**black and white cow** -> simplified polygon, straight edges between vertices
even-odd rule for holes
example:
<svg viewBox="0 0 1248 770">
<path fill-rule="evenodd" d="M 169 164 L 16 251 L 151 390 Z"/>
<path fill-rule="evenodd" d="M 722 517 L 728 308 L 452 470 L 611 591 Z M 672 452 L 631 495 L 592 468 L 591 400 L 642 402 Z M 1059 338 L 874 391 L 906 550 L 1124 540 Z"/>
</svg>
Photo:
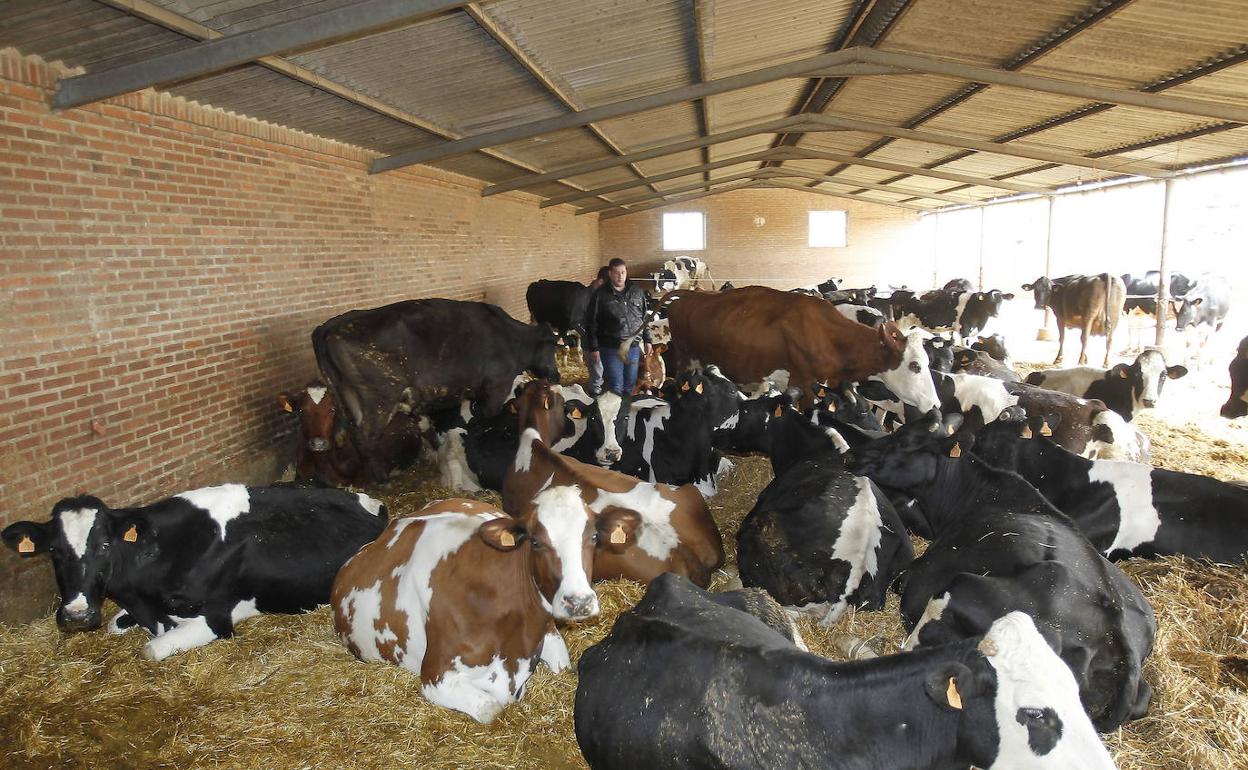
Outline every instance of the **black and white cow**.
<svg viewBox="0 0 1248 770">
<path fill-rule="evenodd" d="M 1248 489 L 1204 476 L 1173 471 L 1142 464 L 1107 460 L 1089 460 L 1075 455 L 1042 436 L 1021 437 L 1022 423 L 1003 420 L 985 427 L 965 444 L 996 468 L 1017 472 L 1059 510 L 1068 515 L 1096 548 L 1112 560 L 1136 556 L 1152 557 L 1179 554 L 1225 563 L 1244 563 L 1248 558 Z"/>
<path fill-rule="evenodd" d="M 865 304 L 845 303 L 839 303 L 834 305 L 837 311 L 849 319 L 874 328 L 883 325 L 886 320 L 882 312 Z"/>
<path fill-rule="evenodd" d="M 737 536 L 739 574 L 744 585 L 762 587 L 781 604 L 819 617 L 822 626 L 831 627 L 849 605 L 875 611 L 883 608 L 889 586 L 914 558 L 911 541 L 887 497 L 868 479 L 852 475 L 845 468 L 838 449 L 830 446 L 792 466 L 768 485 L 741 524 Z"/>
<path fill-rule="evenodd" d="M 1010 364 L 1010 356 L 1005 343 L 1004 337 L 998 333 L 986 336 L 980 336 L 969 346 L 973 350 L 984 351 L 995 360 L 1009 366 Z"/>
<path fill-rule="evenodd" d="M 947 281 L 941 290 L 952 293 L 968 293 L 974 291 L 974 285 L 971 280 L 964 278 L 957 278 Z"/>
<path fill-rule="evenodd" d="M 902 600 L 903 622 L 911 634 L 909 644 L 939 644 L 984 633 L 995 620 L 1013 611 L 1027 612 L 1079 681 L 1081 701 L 1098 730 L 1108 731 L 1147 712 L 1151 689 L 1142 677 L 1143 660 L 1151 653 L 1156 629 L 1154 613 L 1137 586 L 1095 549 L 1071 521 L 1017 474 L 991 467 L 970 452 L 962 452 L 955 432 L 961 425 L 961 416 L 932 414 L 909 423 L 894 434 L 854 447 L 845 457 L 847 469 L 914 496 L 936 539 L 908 570 Z"/>
<path fill-rule="evenodd" d="M 1010 382 L 1020 382 L 1024 379 L 1006 364 L 998 360 L 983 350 L 954 346 L 951 352 L 951 373 L 963 373 L 979 375 Z"/>
<path fill-rule="evenodd" d="M 154 636 L 142 650 L 145 657 L 157 660 L 233 635 L 237 622 L 264 613 L 300 613 L 327 602 L 336 572 L 361 546 L 373 540 L 387 524 L 384 505 L 368 496 L 335 489 L 264 487 L 227 484 L 188 491 L 147 506 L 113 509 L 96 497 L 84 496 L 59 500 L 48 522 L 18 521 L 2 531 L 4 543 L 24 557 L 50 554 L 61 597 L 55 620 L 65 631 L 88 631 L 100 627 L 103 600 L 111 599 L 122 608 L 107 626 L 111 633 L 122 633 L 139 626 Z"/>
<path fill-rule="evenodd" d="M 1221 416 L 1232 419 L 1248 414 L 1248 337 L 1244 337 L 1239 344 L 1236 355 L 1228 367 L 1231 388 L 1229 400 L 1222 406 L 1220 412 Z"/>
<path fill-rule="evenodd" d="M 901 417 L 906 405 L 922 413 L 938 407 L 940 402 L 934 385 L 925 344 L 927 337 L 922 330 L 912 329 L 907 334 L 901 362 L 895 367 L 872 376 L 867 380 L 882 383 L 897 400 L 880 403 L 888 410 Z"/>
<path fill-rule="evenodd" d="M 1080 706 L 1075 680 L 1024 613 L 1012 613 L 991 623 L 983 635 L 901 655 L 842 664 L 805 652 L 757 618 L 720 603 L 684 579 L 668 574 L 654 580 L 639 605 L 619 616 L 607 638 L 585 651 L 579 663 L 574 726 L 581 751 L 591 770 L 657 770 L 833 767 L 845 770 L 896 770 L 900 768 L 963 768 L 971 765 L 988 770 L 1112 770 L 1114 763 Z"/>
<path fill-rule="evenodd" d="M 1126 297 L 1124 308 L 1127 318 L 1129 337 L 1128 350 L 1136 351 L 1141 348 L 1140 335 L 1149 328 L 1139 321 L 1150 318 L 1155 322 L 1157 304 L 1156 299 L 1161 276 L 1159 271 L 1148 271 L 1143 275 L 1124 273 L 1121 277 L 1126 288 Z M 1193 281 L 1179 272 L 1172 272 L 1170 276 L 1169 297 L 1180 300 L 1192 286 Z"/>
<path fill-rule="evenodd" d="M 898 321 L 905 313 L 904 308 L 915 297 L 915 293 L 904 286 L 897 288 L 892 288 L 889 296 L 882 296 L 878 295 L 871 297 L 867 304 L 878 310 L 889 320 Z"/>
<path fill-rule="evenodd" d="M 1193 330 L 1185 337 L 1186 357 L 1191 360 L 1192 335 L 1196 337 L 1197 350 L 1195 356 L 1197 367 L 1201 365 L 1205 347 L 1211 335 L 1220 331 L 1230 308 L 1230 287 L 1225 278 L 1208 274 L 1200 276 L 1175 308 L 1176 331 L 1183 332 L 1189 327 Z"/>
<path fill-rule="evenodd" d="M 945 331 L 956 330 L 960 313 L 962 309 L 966 292 L 932 289 L 917 297 L 913 297 L 901 303 L 901 316 L 898 320 L 899 327 L 905 330 L 915 326 L 920 326 L 931 331 Z M 898 307 L 898 301 L 894 298 L 894 307 Z"/>
<path fill-rule="evenodd" d="M 1014 293 L 1004 293 L 996 288 L 986 292 L 968 292 L 960 298 L 961 307 L 958 319 L 958 333 L 965 341 L 984 330 L 991 319 L 998 316 L 1003 300 L 1013 300 Z"/>
<path fill-rule="evenodd" d="M 1030 372 L 1025 381 L 1029 384 L 1090 399 L 1098 399 L 1124 419 L 1131 422 L 1136 410 L 1156 407 L 1167 380 L 1184 377 L 1188 371 L 1183 365 L 1166 366 L 1163 353 L 1155 349 L 1149 349 L 1140 353 L 1131 364 L 1118 364 L 1108 370 L 1094 367 L 1080 367 Z"/>
<path fill-rule="evenodd" d="M 814 424 L 826 427 L 835 427 L 846 424 L 868 431 L 883 431 L 884 429 L 879 419 L 871 409 L 871 403 L 858 392 L 857 387 L 851 383 L 842 383 L 838 388 L 820 384 L 814 388 L 815 399 L 811 409 L 805 411 L 804 415 Z"/>
</svg>

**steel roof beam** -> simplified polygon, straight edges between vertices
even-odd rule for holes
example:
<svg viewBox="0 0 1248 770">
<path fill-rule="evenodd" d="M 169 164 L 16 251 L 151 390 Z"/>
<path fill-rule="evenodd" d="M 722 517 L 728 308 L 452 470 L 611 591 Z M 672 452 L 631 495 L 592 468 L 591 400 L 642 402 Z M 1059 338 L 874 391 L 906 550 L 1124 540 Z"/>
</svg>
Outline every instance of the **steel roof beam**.
<svg viewBox="0 0 1248 770">
<path fill-rule="evenodd" d="M 919 190 L 892 187 L 825 176 L 814 172 L 808 172 L 797 169 L 781 168 L 779 169 L 764 169 L 756 171 L 757 178 L 796 177 L 814 180 L 823 183 L 840 185 L 858 189 L 869 189 L 901 195 L 908 195 L 920 198 L 926 198 L 958 204 L 972 204 L 979 203 L 976 199 L 952 196 L 936 192 L 926 192 Z"/>
<path fill-rule="evenodd" d="M 582 208 L 576 212 L 578 216 L 603 210 L 645 202 L 660 197 L 666 197 L 704 188 L 708 186 L 747 179 L 756 179 L 758 172 L 756 168 L 749 171 L 709 180 L 700 180 L 694 183 L 674 188 L 652 192 L 621 201 L 611 201 Z M 968 202 L 963 199 L 958 202 Z"/>
<path fill-rule="evenodd" d="M 556 82 L 537 61 L 520 47 L 504 29 L 475 2 L 470 2 L 463 7 L 465 12 L 544 88 L 553 95 L 570 110 L 579 111 L 584 109 L 584 104 L 572 93 Z M 618 144 L 613 140 L 597 125 L 590 123 L 585 126 L 598 140 L 617 156 L 625 154 Z M 638 178 L 644 180 L 645 176 L 636 165 L 629 162 L 628 166 Z"/>
<path fill-rule="evenodd" d="M 621 208 L 617 211 L 613 210 L 600 214 L 600 219 L 609 219 L 627 214 L 659 208 L 671 205 L 677 205 L 700 199 L 708 196 L 730 191 L 758 186 L 757 182 L 750 180 L 718 189 L 710 190 L 669 201 L 661 201 L 632 209 Z"/>
<path fill-rule="evenodd" d="M 697 64 L 697 79 L 699 82 L 708 80 L 709 66 L 706 39 L 710 28 L 708 18 L 707 0 L 693 0 L 692 8 Z M 709 134 L 712 120 L 709 99 L 698 100 L 700 124 L 699 134 L 704 137 Z M 711 164 L 709 146 L 702 146 L 701 151 L 702 165 Z M 710 182 L 709 168 L 703 175 L 704 180 Z"/>
<path fill-rule="evenodd" d="M 596 122 L 629 115 L 788 78 L 803 77 L 839 70 L 843 67 L 850 71 L 863 71 L 856 60 L 857 52 L 842 51 L 764 68 L 728 77 L 682 87 L 631 99 L 602 105 L 582 111 L 512 126 L 432 147 L 409 150 L 375 160 L 371 167 L 373 174 L 420 163 L 424 163 L 464 154 L 482 148 L 515 142 Z"/>
<path fill-rule="evenodd" d="M 456 139 L 463 136 L 449 129 L 324 77 L 282 58 L 272 56 L 259 59 L 256 63 L 272 71 L 311 86 L 382 116 L 436 135 L 446 139 Z M 201 40 L 212 40 L 224 37 L 222 33 L 164 8 L 146 0 L 95 0 L 101 3 L 183 35 Z M 537 167 L 496 150 L 484 149 L 481 154 L 522 170 L 537 173 Z M 555 180 L 559 184 L 580 191 L 585 188 L 570 182 Z"/>
<path fill-rule="evenodd" d="M 734 140 L 763 133 L 771 133 L 779 131 L 803 132 L 810 131 L 832 131 L 841 130 L 824 124 L 816 125 L 810 123 L 807 115 L 784 118 L 745 126 L 741 128 L 691 140 L 683 141 L 632 153 L 625 156 L 585 162 L 563 167 L 542 173 L 519 177 L 488 186 L 483 190 L 483 195 L 487 196 L 534 186 L 544 183 L 623 165 L 629 162 L 640 161 Z"/>
<path fill-rule="evenodd" d="M 787 182 L 777 179 L 768 179 L 760 182 L 755 186 L 764 187 L 774 187 L 793 190 L 806 193 L 813 193 L 869 204 L 907 209 L 926 212 L 937 210 L 932 208 L 901 202 L 889 202 L 867 199 L 847 193 L 840 193 L 816 187 L 809 187 L 797 183 Z"/>
<path fill-rule="evenodd" d="M 154 86 L 196 79 L 265 57 L 285 52 L 319 47 L 334 42 L 416 22 L 465 5 L 461 0 L 365 0 L 350 5 L 197 44 L 186 49 L 152 57 L 128 64 L 59 80 L 52 104 L 56 109 L 68 109 Z"/>
</svg>

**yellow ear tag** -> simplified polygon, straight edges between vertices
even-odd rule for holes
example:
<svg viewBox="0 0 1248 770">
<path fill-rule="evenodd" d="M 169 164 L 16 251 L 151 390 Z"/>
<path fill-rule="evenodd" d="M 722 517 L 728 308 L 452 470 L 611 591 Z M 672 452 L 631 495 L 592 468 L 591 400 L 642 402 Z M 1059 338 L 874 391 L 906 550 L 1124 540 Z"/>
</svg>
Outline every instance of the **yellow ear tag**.
<svg viewBox="0 0 1248 770">
<path fill-rule="evenodd" d="M 1029 439 L 1033 438 L 1033 432 L 1028 424 L 1024 424 L 1023 429 L 1021 435 L 1022 438 Z"/>
<path fill-rule="evenodd" d="M 1119 375 L 1121 379 L 1127 379 L 1128 377 L 1127 372 L 1124 370 L 1119 370 Z"/>
<path fill-rule="evenodd" d="M 955 709 L 962 710 L 963 706 L 961 698 L 956 686 L 956 678 L 950 677 L 947 688 L 946 695 L 949 705 Z"/>
<path fill-rule="evenodd" d="M 1043 436 L 1049 437 L 1053 435 L 1052 429 L 1048 426 L 1047 421 L 1042 422 L 1040 433 Z"/>
<path fill-rule="evenodd" d="M 123 535 L 123 539 L 127 542 L 133 543 L 136 542 L 138 537 L 136 525 L 132 525 Z"/>
<path fill-rule="evenodd" d="M 701 382 L 696 386 L 695 391 L 698 394 L 702 394 L 704 390 L 704 386 Z"/>
<path fill-rule="evenodd" d="M 831 412 L 835 412 L 836 411 L 836 407 L 835 403 L 831 402 L 830 401 L 827 405 L 827 411 Z"/>
<path fill-rule="evenodd" d="M 612 544 L 623 544 L 627 541 L 627 537 L 622 526 L 622 525 L 617 524 L 611 534 L 609 539 Z"/>
<path fill-rule="evenodd" d="M 283 410 L 289 413 L 294 413 L 293 405 L 289 401 L 285 401 L 282 405 Z"/>
<path fill-rule="evenodd" d="M 827 394 L 826 393 L 825 389 L 821 387 L 817 392 L 817 396 L 821 398 L 825 396 Z"/>
<path fill-rule="evenodd" d="M 956 441 L 949 452 L 949 457 L 953 458 L 957 458 L 961 456 L 960 443 Z"/>
<path fill-rule="evenodd" d="M 686 382 L 682 384 L 681 391 L 683 392 L 687 392 L 690 388 L 688 382 Z"/>
<path fill-rule="evenodd" d="M 549 409 L 549 396 L 543 396 L 542 409 Z"/>
<path fill-rule="evenodd" d="M 950 425 L 945 427 L 947 428 L 946 429 L 947 435 L 952 435 L 954 434 L 956 430 L 954 426 Z"/>
<path fill-rule="evenodd" d="M 571 413 L 570 412 L 570 417 L 574 419 L 581 419 L 583 415 L 579 408 L 574 407 Z"/>
<path fill-rule="evenodd" d="M 774 412 L 774 416 L 778 418 L 783 415 L 783 406 L 777 406 Z"/>
<path fill-rule="evenodd" d="M 509 548 L 515 546 L 516 541 L 511 532 L 504 530 L 500 536 L 500 542 L 503 547 Z"/>
<path fill-rule="evenodd" d="M 508 407 L 513 413 L 518 411 L 516 403 L 514 399 L 508 403 Z"/>
<path fill-rule="evenodd" d="M 17 546 L 17 551 L 20 553 L 33 553 L 35 550 L 35 544 L 28 536 L 24 536 Z"/>
</svg>

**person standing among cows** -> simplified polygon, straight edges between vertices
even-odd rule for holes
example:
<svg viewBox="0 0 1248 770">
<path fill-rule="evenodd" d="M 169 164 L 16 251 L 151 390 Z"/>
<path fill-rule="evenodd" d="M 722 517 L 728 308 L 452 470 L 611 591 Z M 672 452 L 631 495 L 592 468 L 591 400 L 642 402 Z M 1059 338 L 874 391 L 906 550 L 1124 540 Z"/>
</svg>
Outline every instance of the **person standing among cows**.
<svg viewBox="0 0 1248 770">
<path fill-rule="evenodd" d="M 591 347 L 588 340 L 582 340 L 583 354 L 588 373 L 587 391 L 589 395 L 596 398 L 601 392 L 603 387 L 603 366 L 600 358 L 595 352 L 591 352 Z M 582 321 L 583 327 L 588 329 L 590 324 L 589 313 L 593 305 L 592 298 L 600 288 L 609 281 L 609 266 L 602 266 L 596 277 L 589 286 L 591 300 L 586 301 L 586 316 Z"/>
<path fill-rule="evenodd" d="M 637 381 L 639 359 L 643 351 L 648 356 L 652 350 L 649 329 L 643 324 L 646 301 L 644 290 L 628 281 L 626 264 L 621 258 L 613 258 L 608 265 L 608 281 L 591 295 L 586 320 L 586 336 L 590 359 L 602 367 L 606 388 L 622 396 L 632 393 Z M 640 337 L 633 339 L 629 347 L 626 361 L 621 361 L 615 350 L 629 333 L 637 329 L 642 329 Z"/>
</svg>

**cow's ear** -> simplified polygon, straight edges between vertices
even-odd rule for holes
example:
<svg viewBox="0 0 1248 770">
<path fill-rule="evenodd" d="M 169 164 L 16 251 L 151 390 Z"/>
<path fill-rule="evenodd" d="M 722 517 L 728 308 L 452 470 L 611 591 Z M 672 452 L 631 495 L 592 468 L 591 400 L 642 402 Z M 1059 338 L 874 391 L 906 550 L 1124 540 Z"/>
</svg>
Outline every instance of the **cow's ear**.
<svg viewBox="0 0 1248 770">
<path fill-rule="evenodd" d="M 953 662 L 945 662 L 930 669 L 925 676 L 924 688 L 928 697 L 942 708 L 951 711 L 964 710 L 966 701 L 978 695 L 981 688 L 969 668 L 961 663 Z"/>
<path fill-rule="evenodd" d="M 652 346 L 655 354 L 661 354 L 665 352 L 668 348 L 667 344 L 663 343 L 660 343 Z"/>
<path fill-rule="evenodd" d="M 898 400 L 895 394 L 883 383 L 877 380 L 866 380 L 859 383 L 857 387 L 860 395 L 869 400 L 878 401 L 891 401 Z"/>
<path fill-rule="evenodd" d="M 614 553 L 621 553 L 636 542 L 637 531 L 641 523 L 640 515 L 634 511 L 621 508 L 609 507 L 597 516 L 596 529 L 598 536 L 597 547 L 606 549 Z"/>
<path fill-rule="evenodd" d="M 977 301 L 982 301 L 986 299 L 986 295 L 982 292 L 978 292 L 974 294 L 974 299 L 979 300 Z"/>
<path fill-rule="evenodd" d="M 49 550 L 49 543 L 50 537 L 48 524 L 26 521 L 19 521 L 5 528 L 0 536 L 6 545 L 23 557 L 32 557 Z"/>
<path fill-rule="evenodd" d="M 1025 291 L 1029 291 L 1033 290 L 1033 284 L 1027 283 L 1029 284 L 1024 284 L 1020 287 Z"/>
<path fill-rule="evenodd" d="M 1200 306 L 1203 302 L 1203 297 L 1198 297 L 1187 301 L 1193 306 Z"/>
<path fill-rule="evenodd" d="M 278 393 L 276 397 L 276 402 L 279 408 L 286 412 L 291 413 L 295 413 L 295 408 L 287 393 Z"/>
<path fill-rule="evenodd" d="M 136 518 L 128 517 L 126 518 L 117 518 L 111 522 L 112 536 L 113 542 L 136 543 L 144 539 L 150 533 L 146 523 Z"/>
<path fill-rule="evenodd" d="M 1106 373 L 1106 379 L 1112 380 L 1115 379 L 1119 379 L 1126 380 L 1130 378 L 1130 366 L 1123 364 L 1117 364 Z"/>
<path fill-rule="evenodd" d="M 1185 376 L 1188 372 L 1187 368 L 1181 365 L 1176 365 L 1167 367 L 1166 372 L 1168 378 L 1173 379 L 1177 379 Z"/>
<path fill-rule="evenodd" d="M 527 530 L 522 522 L 509 516 L 504 516 L 484 522 L 477 530 L 478 536 L 491 547 L 504 552 L 513 550 L 520 546 L 528 536 Z"/>
<path fill-rule="evenodd" d="M 1005 293 L 1001 295 L 1001 296 L 1003 300 L 1010 300 L 1014 299 L 1015 295 L 1012 293 Z"/>
<path fill-rule="evenodd" d="M 580 404 L 574 401 L 565 401 L 565 414 L 568 419 L 581 419 L 585 416 Z"/>
</svg>

